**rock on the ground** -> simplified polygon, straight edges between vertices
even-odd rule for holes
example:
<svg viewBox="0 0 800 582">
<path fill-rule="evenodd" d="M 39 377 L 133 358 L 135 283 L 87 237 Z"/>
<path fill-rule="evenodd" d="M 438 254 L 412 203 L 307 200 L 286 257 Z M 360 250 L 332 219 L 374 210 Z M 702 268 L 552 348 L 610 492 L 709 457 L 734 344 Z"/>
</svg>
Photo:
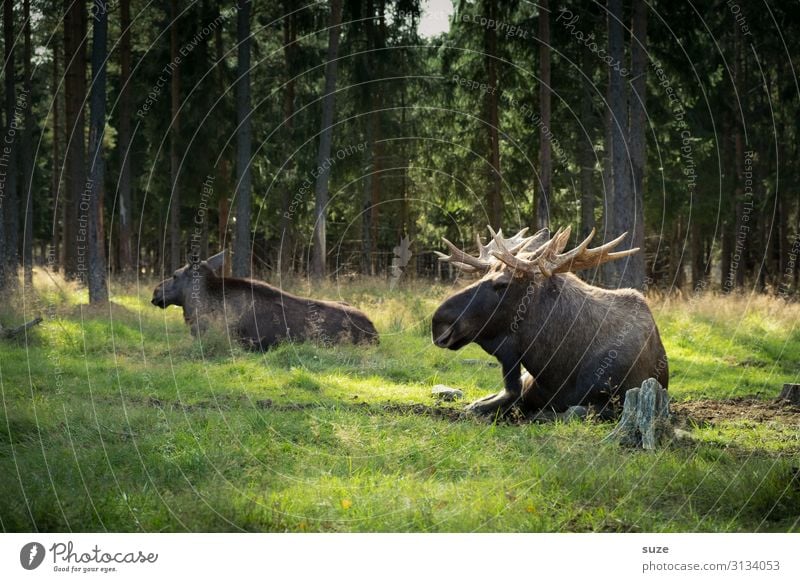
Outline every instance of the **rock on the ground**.
<svg viewBox="0 0 800 582">
<path fill-rule="evenodd" d="M 433 387 L 431 393 L 433 397 L 443 401 L 454 401 L 463 398 L 464 395 L 462 390 L 439 384 Z"/>
</svg>

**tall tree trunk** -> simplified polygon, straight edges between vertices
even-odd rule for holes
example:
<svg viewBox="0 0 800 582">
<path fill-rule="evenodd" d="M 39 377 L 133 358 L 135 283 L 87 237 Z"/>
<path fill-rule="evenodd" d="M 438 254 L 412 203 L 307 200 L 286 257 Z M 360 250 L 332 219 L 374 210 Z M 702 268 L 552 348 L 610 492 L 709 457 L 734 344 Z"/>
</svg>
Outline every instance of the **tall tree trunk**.
<svg viewBox="0 0 800 582">
<path fill-rule="evenodd" d="M 170 159 L 171 193 L 169 221 L 169 258 L 170 272 L 178 269 L 181 265 L 181 238 L 180 215 L 181 203 L 179 181 L 179 151 L 178 142 L 180 134 L 180 121 L 179 117 L 180 101 L 180 74 L 178 38 L 178 18 L 179 10 L 177 0 L 171 0 L 170 49 L 171 64 L 173 68 L 171 74 L 171 111 L 172 121 L 170 135 Z"/>
<path fill-rule="evenodd" d="M 778 268 L 779 278 L 775 291 L 787 293 L 791 282 L 788 276 L 791 247 L 789 223 L 789 215 L 791 211 L 791 193 L 785 188 L 779 190 L 779 229 Z M 792 124 L 790 115 L 786 115 L 783 125 L 784 143 L 791 143 L 791 159 L 796 159 L 798 148 L 796 140 L 792 140 Z M 781 70 L 778 74 L 779 76 L 776 82 L 776 94 L 780 92 L 780 79 L 787 78 L 788 61 L 784 60 L 781 64 Z M 797 265 L 793 269 L 797 271 Z"/>
<path fill-rule="evenodd" d="M 488 127 L 489 162 L 488 175 L 489 188 L 488 211 L 490 224 L 499 229 L 502 225 L 502 179 L 500 170 L 499 132 L 498 91 L 499 91 L 496 68 L 497 42 L 495 28 L 487 25 L 484 29 L 484 58 L 488 85 L 490 89 L 485 92 L 485 103 Z M 484 0 L 484 12 L 489 22 L 496 22 L 496 8 L 494 0 Z"/>
<path fill-rule="evenodd" d="M 408 180 L 408 175 L 409 157 L 407 153 L 407 146 L 404 140 L 401 147 L 402 154 L 401 159 L 402 170 L 401 181 L 401 194 L 400 217 L 398 232 L 398 240 L 410 234 L 411 228 L 409 224 L 409 205 L 407 188 Z M 401 127 L 406 127 L 406 84 L 402 84 L 400 91 L 400 105 Z M 416 272 L 412 269 L 407 270 L 412 277 Z"/>
<path fill-rule="evenodd" d="M 86 266 L 81 258 L 79 263 L 79 244 L 82 248 L 80 252 L 85 253 L 85 232 L 79 231 L 79 205 L 85 184 L 86 170 L 84 101 L 86 97 L 86 36 L 87 18 L 85 1 L 64 0 L 65 14 L 64 25 L 65 77 L 65 111 L 67 138 L 66 147 L 66 194 L 64 202 L 64 235 L 62 243 L 65 251 L 64 275 L 68 278 L 78 277 L 79 269 L 84 271 Z M 88 217 L 81 216 L 82 223 Z"/>
<path fill-rule="evenodd" d="M 342 0 L 330 0 L 329 40 L 328 44 L 324 95 L 322 105 L 322 119 L 320 139 L 317 159 L 319 172 L 316 178 L 315 189 L 315 206 L 313 244 L 311 262 L 311 277 L 317 280 L 326 277 L 326 259 L 327 255 L 326 240 L 326 222 L 330 168 L 328 161 L 331 150 L 335 92 L 337 77 L 337 67 L 342 11 Z"/>
<path fill-rule="evenodd" d="M 796 207 L 795 226 L 795 232 L 794 243 L 789 247 L 791 252 L 793 253 L 793 260 L 797 261 L 799 257 L 794 245 L 800 245 L 800 203 L 798 203 Z M 794 293 L 800 293 L 800 268 L 796 263 L 793 270 L 793 277 Z"/>
<path fill-rule="evenodd" d="M 380 217 L 380 209 L 382 185 L 382 170 L 383 158 L 381 126 L 381 115 L 379 111 L 373 110 L 372 116 L 374 119 L 374 131 L 373 135 L 374 141 L 373 172 L 370 213 L 371 217 L 370 253 L 374 260 L 373 273 L 377 273 L 381 272 L 381 262 L 378 256 L 379 227 Z M 380 107 L 376 101 L 375 108 Z"/>
<path fill-rule="evenodd" d="M 603 231 L 604 240 L 609 240 L 617 237 L 615 214 L 615 148 L 615 142 L 619 129 L 616 125 L 620 121 L 615 117 L 620 108 L 619 103 L 619 94 L 622 90 L 621 79 L 614 72 L 612 68 L 608 67 L 606 94 L 606 102 L 604 134 L 605 153 L 604 168 Z M 621 24 L 615 19 L 621 19 L 621 14 L 611 13 L 611 3 L 615 4 L 614 10 L 621 13 L 622 8 L 619 1 L 609 0 L 607 4 L 607 10 L 608 50 L 610 55 L 612 50 L 622 63 L 623 46 Z M 602 266 L 603 279 L 606 285 L 611 286 L 618 285 L 617 262 L 612 261 Z"/>
<path fill-rule="evenodd" d="M 18 250 L 19 238 L 19 209 L 20 187 L 18 182 L 19 146 L 19 133 L 22 110 L 17 102 L 15 79 L 16 73 L 13 0 L 7 0 L 4 4 L 4 31 L 6 75 L 5 79 L 6 99 L 6 127 L 4 149 L 7 164 L 3 190 L 5 211 L 5 284 L 16 286 L 19 260 Z"/>
<path fill-rule="evenodd" d="M 731 256 L 733 252 L 734 242 L 733 226 L 729 220 L 724 222 L 722 229 L 721 254 L 720 267 L 721 265 L 721 289 L 724 293 L 730 291 L 731 286 L 729 277 L 731 273 Z"/>
<path fill-rule="evenodd" d="M 237 21 L 238 65 L 236 87 L 237 114 L 236 195 L 237 199 L 235 236 L 234 240 L 233 273 L 235 277 L 246 277 L 250 275 L 251 259 L 250 255 L 251 205 L 251 172 L 250 168 L 251 142 L 250 61 L 251 43 L 250 26 L 251 0 L 239 0 Z"/>
<path fill-rule="evenodd" d="M 728 293 L 733 287 L 732 270 L 732 256 L 734 251 L 735 239 L 734 225 L 735 221 L 735 205 L 726 204 L 722 211 L 723 217 L 721 239 L 721 255 L 720 259 L 721 275 L 721 292 Z M 731 114 L 726 111 L 722 113 L 721 124 L 721 156 L 725 178 L 723 186 L 727 192 L 732 192 L 734 183 L 731 178 L 734 161 L 733 146 L 733 134 L 731 126 Z"/>
<path fill-rule="evenodd" d="M 61 128 L 59 110 L 59 85 L 60 73 L 58 61 L 58 48 L 54 38 L 53 55 L 53 62 L 51 71 L 52 97 L 53 101 L 52 130 L 52 161 L 51 184 L 51 193 L 53 216 L 51 238 L 51 248 L 50 252 L 52 257 L 47 263 L 50 268 L 63 264 L 64 258 L 62 254 L 63 247 L 60 243 L 60 228 L 63 228 L 63 221 L 59 221 L 59 207 L 63 216 L 64 202 L 62 198 L 61 183 L 61 162 L 59 145 Z"/>
<path fill-rule="evenodd" d="M 296 27 L 294 14 L 291 14 L 294 7 L 291 0 L 284 0 L 284 13 L 283 32 L 284 54 L 287 80 L 284 96 L 284 115 L 287 144 L 294 144 L 295 82 L 295 57 Z M 292 194 L 293 190 L 298 186 L 293 178 L 296 170 L 295 158 L 293 157 L 286 163 L 285 174 L 291 178 L 282 190 L 280 228 L 281 239 L 278 260 L 280 275 L 286 275 L 292 270 L 292 250 L 294 238 L 290 211 Z"/>
<path fill-rule="evenodd" d="M 742 130 L 745 119 L 734 119 L 735 169 L 735 184 L 734 193 L 736 213 L 735 245 L 732 269 L 735 271 L 734 281 L 736 288 L 740 289 L 744 287 L 745 280 L 749 232 L 750 227 L 746 223 L 750 217 L 745 218 L 744 169 L 744 144 Z M 734 69 L 733 82 L 738 94 L 742 95 L 742 89 L 744 85 L 741 81 L 742 42 L 739 33 L 738 24 L 734 23 Z"/>
<path fill-rule="evenodd" d="M 134 268 L 131 236 L 132 188 L 131 163 L 130 157 L 132 144 L 131 121 L 130 71 L 131 67 L 130 0 L 120 0 L 121 34 L 120 41 L 120 111 L 118 149 L 120 156 L 119 199 L 119 265 L 122 273 L 129 273 Z"/>
<path fill-rule="evenodd" d="M 219 193 L 218 204 L 218 243 L 223 250 L 228 243 L 229 200 L 227 194 L 229 190 L 231 170 L 229 157 L 223 152 L 217 172 L 217 189 Z M 219 87 L 225 87 L 224 68 L 224 51 L 222 31 L 222 26 L 217 26 L 214 32 L 216 55 L 216 76 Z M 217 138 L 219 147 L 223 147 L 227 140 L 223 124 L 218 124 L 219 130 Z"/>
<path fill-rule="evenodd" d="M 17 151 L 14 134 L 16 99 L 15 79 L 14 28 L 13 0 L 5 0 L 3 7 L 3 26 L 5 57 L 5 116 L 6 125 L 4 131 L 6 141 L 11 142 L 5 144 L 3 155 L 0 159 L 0 225 L 0 289 L 14 282 L 16 268 L 14 264 L 16 256 L 15 249 L 12 245 L 11 226 L 12 214 L 9 207 L 16 196 L 16 155 Z"/>
<path fill-rule="evenodd" d="M 540 65 L 539 102 L 541 122 L 539 133 L 540 190 L 536 205 L 536 229 L 549 228 L 552 168 L 552 150 L 550 138 L 551 126 L 551 105 L 550 22 L 549 0 L 540 0 L 539 6 L 538 27 L 540 47 L 539 49 Z"/>
<path fill-rule="evenodd" d="M 581 55 L 581 70 L 583 74 L 582 84 L 584 89 L 580 107 L 580 121 L 586 135 L 579 135 L 579 152 L 581 200 L 581 239 L 585 239 L 595 226 L 595 207 L 594 174 L 596 159 L 594 147 L 594 139 L 595 115 L 593 110 L 594 90 L 592 79 L 592 65 L 589 56 L 582 50 Z"/>
<path fill-rule="evenodd" d="M 612 176 L 613 172 L 612 153 L 612 128 L 613 124 L 611 112 L 611 108 L 607 104 L 603 115 L 604 127 L 603 131 L 604 153 L 604 157 L 602 165 L 602 183 L 603 187 L 602 208 L 603 215 L 602 216 L 601 228 L 604 241 L 613 239 L 613 206 L 612 202 L 613 194 L 613 180 Z M 601 271 L 605 282 L 608 283 L 613 272 L 613 261 L 601 267 Z M 608 99 L 608 91 L 607 89 L 606 102 Z"/>
<path fill-rule="evenodd" d="M 670 284 L 677 290 L 681 290 L 685 284 L 684 271 L 682 259 L 683 253 L 685 234 L 683 227 L 683 215 L 678 211 L 673 222 L 673 226 L 671 235 L 669 260 L 670 270 Z"/>
<path fill-rule="evenodd" d="M 633 78 L 631 84 L 629 141 L 632 187 L 628 192 L 627 215 L 629 222 L 625 225 L 620 224 L 620 230 L 630 232 L 630 246 L 642 249 L 629 258 L 621 282 L 623 286 L 643 290 L 646 271 L 644 230 L 645 230 L 643 206 L 644 202 L 644 187 L 646 156 L 646 140 L 647 120 L 646 107 L 647 39 L 647 4 L 642 0 L 634 0 L 633 4 L 631 48 L 631 74 Z"/>
<path fill-rule="evenodd" d="M 385 104 L 384 99 L 383 84 L 378 84 L 373 88 L 372 95 L 373 104 L 371 115 L 375 118 L 374 139 L 374 156 L 373 160 L 374 174 L 372 182 L 371 219 L 372 232 L 370 237 L 371 243 L 371 255 L 376 258 L 374 272 L 384 272 L 388 265 L 385 261 L 381 261 L 378 255 L 380 228 L 380 214 L 383 180 L 382 171 L 384 162 L 382 124 L 382 114 L 380 110 Z M 374 46 L 378 50 L 385 48 L 387 35 L 385 15 L 385 0 L 377 0 L 378 23 Z M 383 78 L 384 70 L 381 65 L 381 61 L 377 60 L 374 72 L 376 78 Z"/>
<path fill-rule="evenodd" d="M 691 259 L 692 287 L 694 291 L 699 291 L 703 289 L 705 284 L 704 282 L 706 269 L 705 260 L 704 243 L 703 230 L 695 211 L 691 217 L 690 237 Z"/>
<path fill-rule="evenodd" d="M 628 101 L 625 81 L 618 67 L 609 66 L 609 93 L 608 100 L 611 113 L 612 190 L 610 203 L 614 236 L 633 229 L 634 217 L 633 201 L 631 197 L 630 178 L 628 163 L 627 141 L 628 133 Z M 623 37 L 622 10 L 622 0 L 608 0 L 608 53 L 613 62 L 623 63 L 625 54 Z M 609 284 L 616 287 L 625 285 L 623 277 L 627 278 L 626 271 L 630 269 L 630 259 L 608 262 Z"/>
<path fill-rule="evenodd" d="M 375 118 L 369 113 L 365 118 L 366 124 L 365 139 L 366 143 L 365 158 L 366 174 L 364 178 L 364 185 L 361 203 L 361 229 L 362 273 L 366 275 L 373 275 L 372 250 L 372 214 L 371 210 L 373 189 L 372 182 L 375 178 L 374 171 L 374 134 Z M 368 101 L 370 107 L 374 104 Z"/>
<path fill-rule="evenodd" d="M 364 77 L 361 84 L 360 96 L 362 107 L 369 112 L 364 116 L 366 149 L 364 153 L 365 163 L 365 172 L 361 202 L 361 272 L 365 275 L 373 275 L 373 244 L 372 237 L 373 231 L 372 214 L 373 182 L 376 178 L 375 171 L 375 140 L 376 118 L 373 112 L 376 106 L 377 100 L 373 98 L 373 92 L 375 88 L 372 82 L 376 76 L 374 67 L 378 61 L 371 56 L 375 48 L 374 18 L 375 14 L 373 0 L 366 0 L 366 10 L 364 24 L 364 30 L 366 45 L 366 53 L 360 66 L 364 71 Z"/>
<path fill-rule="evenodd" d="M 92 76 L 90 110 L 90 131 L 89 135 L 90 167 L 88 188 L 90 197 L 88 226 L 89 234 L 89 263 L 88 276 L 89 304 L 104 303 L 108 301 L 108 292 L 106 282 L 106 265 L 102 222 L 105 168 L 103 144 L 106 110 L 106 69 L 107 47 L 108 9 L 107 0 L 94 0 L 92 56 Z"/>
<path fill-rule="evenodd" d="M 24 72 L 23 87 L 25 95 L 25 119 L 22 143 L 24 187 L 25 197 L 25 210 L 23 250 L 24 284 L 27 289 L 32 286 L 33 270 L 33 186 L 32 182 L 33 176 L 32 142 L 33 134 L 33 120 L 31 102 L 32 97 L 31 90 L 31 67 L 32 51 L 30 13 L 30 0 L 24 0 L 23 4 L 24 22 Z"/>
</svg>

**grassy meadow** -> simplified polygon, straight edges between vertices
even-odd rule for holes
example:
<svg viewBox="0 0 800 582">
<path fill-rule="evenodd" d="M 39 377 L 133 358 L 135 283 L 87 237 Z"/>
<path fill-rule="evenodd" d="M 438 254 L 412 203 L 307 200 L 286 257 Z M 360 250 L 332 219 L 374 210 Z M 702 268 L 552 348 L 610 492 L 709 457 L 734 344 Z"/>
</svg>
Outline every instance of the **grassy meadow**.
<svg viewBox="0 0 800 582">
<path fill-rule="evenodd" d="M 191 338 L 177 306 L 162 311 L 149 304 L 154 282 L 111 286 L 112 306 L 88 309 L 85 292 L 37 270 L 34 293 L 7 298 L 0 308 L 0 322 L 9 327 L 42 314 L 45 321 L 20 339 L 0 340 L 0 529 L 10 531 L 800 531 L 800 412 L 769 406 L 784 382 L 800 382 L 800 306 L 765 296 L 718 297 L 710 294 L 681 298 L 650 297 L 670 361 L 670 388 L 678 423 L 692 435 L 655 452 L 630 451 L 602 441 L 614 425 L 592 421 L 548 424 L 493 423 L 458 415 L 464 403 L 501 388 L 501 375 L 492 358 L 473 345 L 457 353 L 438 349 L 430 341 L 430 314 L 452 288 L 427 281 L 407 281 L 391 291 L 386 281 L 355 281 L 311 290 L 303 280 L 288 286 L 298 293 L 347 301 L 367 312 L 382 334 L 380 346 L 326 349 L 312 345 L 285 345 L 264 355 L 243 351 L 222 333 L 211 333 L 200 341 Z M 465 402 L 441 404 L 430 398 L 431 387 L 439 382 L 465 390 Z M 716 411 L 715 400 L 727 403 L 724 411 Z"/>
</svg>

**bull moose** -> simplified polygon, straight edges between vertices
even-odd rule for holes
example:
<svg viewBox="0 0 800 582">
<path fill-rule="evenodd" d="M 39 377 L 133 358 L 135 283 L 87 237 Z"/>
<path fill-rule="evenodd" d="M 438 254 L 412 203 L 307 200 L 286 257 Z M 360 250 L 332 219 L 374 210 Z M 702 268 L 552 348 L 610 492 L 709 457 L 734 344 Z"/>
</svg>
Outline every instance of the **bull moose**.
<svg viewBox="0 0 800 582">
<path fill-rule="evenodd" d="M 432 319 L 432 339 L 438 347 L 457 350 L 473 341 L 498 359 L 503 369 L 504 390 L 472 403 L 467 409 L 477 414 L 506 414 L 516 403 L 529 410 L 551 409 L 559 413 L 574 405 L 589 406 L 602 417 L 613 417 L 619 407 L 615 405 L 629 388 L 638 387 L 645 379 L 653 377 L 666 389 L 668 384 L 667 358 L 653 317 L 642 294 L 632 289 L 609 290 L 590 285 L 572 273 L 628 256 L 640 249 L 611 252 L 623 239 L 627 233 L 599 247 L 588 249 L 595 230 L 573 250 L 564 253 L 572 229 L 559 229 L 552 238 L 547 228 L 525 238 L 526 228 L 508 239 L 490 229 L 492 240 L 483 246 L 478 236 L 478 256 L 469 255 L 444 238 L 451 254 L 438 253 L 442 261 L 449 262 L 462 271 L 482 275 L 480 280 L 449 297 L 435 312 Z"/>
<path fill-rule="evenodd" d="M 254 349 L 266 350 L 282 341 L 315 341 L 327 346 L 340 343 L 378 343 L 378 334 L 373 324 L 365 314 L 347 304 L 299 297 L 260 281 L 222 276 L 225 252 L 221 252 L 203 261 L 191 263 L 175 271 L 172 277 L 161 282 L 154 291 L 152 303 L 162 309 L 174 304 L 183 308 L 184 320 L 190 326 L 193 336 L 202 333 L 214 319 L 223 321 L 244 346 Z"/>
</svg>

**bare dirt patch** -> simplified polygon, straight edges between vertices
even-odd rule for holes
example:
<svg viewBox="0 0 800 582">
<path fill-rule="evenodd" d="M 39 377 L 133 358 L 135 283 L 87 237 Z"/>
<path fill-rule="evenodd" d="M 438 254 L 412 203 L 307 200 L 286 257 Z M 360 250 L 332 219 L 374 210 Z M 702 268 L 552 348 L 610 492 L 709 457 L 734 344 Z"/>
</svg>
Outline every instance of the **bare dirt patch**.
<svg viewBox="0 0 800 582">
<path fill-rule="evenodd" d="M 800 428 L 800 407 L 783 400 L 766 401 L 753 397 L 737 397 L 737 398 L 717 400 L 701 400 L 671 403 L 669 407 L 678 420 L 699 425 L 738 421 L 767 422 L 775 422 Z"/>
</svg>

